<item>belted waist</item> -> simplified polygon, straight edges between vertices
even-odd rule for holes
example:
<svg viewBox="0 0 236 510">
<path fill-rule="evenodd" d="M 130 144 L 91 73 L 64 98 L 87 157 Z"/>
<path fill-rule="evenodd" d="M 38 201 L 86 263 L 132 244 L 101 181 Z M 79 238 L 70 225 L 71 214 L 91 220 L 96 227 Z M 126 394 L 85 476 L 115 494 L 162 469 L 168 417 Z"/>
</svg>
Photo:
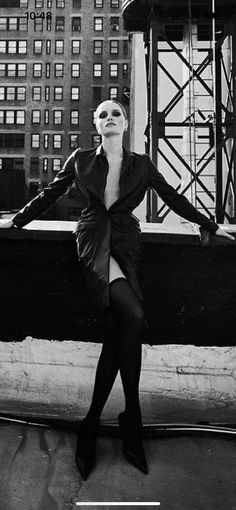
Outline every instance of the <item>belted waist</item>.
<svg viewBox="0 0 236 510">
<path fill-rule="evenodd" d="M 82 211 L 81 216 L 77 224 L 78 228 L 83 226 L 85 227 L 94 224 L 100 225 L 99 224 L 104 222 L 105 220 L 109 218 L 114 226 L 130 225 L 130 226 L 134 225 L 139 226 L 139 220 L 136 216 L 132 214 L 132 211 L 123 211 L 107 210 L 100 209 L 100 210 L 91 209 Z"/>
</svg>

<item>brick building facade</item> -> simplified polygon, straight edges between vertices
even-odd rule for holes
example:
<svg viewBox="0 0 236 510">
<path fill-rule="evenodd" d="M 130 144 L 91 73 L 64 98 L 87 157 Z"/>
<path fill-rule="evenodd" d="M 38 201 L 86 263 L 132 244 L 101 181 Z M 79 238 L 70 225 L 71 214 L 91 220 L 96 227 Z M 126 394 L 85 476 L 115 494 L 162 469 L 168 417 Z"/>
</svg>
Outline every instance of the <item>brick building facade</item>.
<svg viewBox="0 0 236 510">
<path fill-rule="evenodd" d="M 0 191 L 0 210 L 16 209 L 26 197 L 22 190 L 23 185 L 28 199 L 32 197 L 53 179 L 68 155 L 77 147 L 85 148 L 98 145 L 100 141 L 93 122 L 94 112 L 98 103 L 108 98 L 117 98 L 129 110 L 130 50 L 128 34 L 124 31 L 120 0 L 0 0 L 0 177 L 3 182 L 4 195 Z M 63 219 L 74 219 L 77 213 L 73 206 L 73 190 L 69 196 L 71 204 L 63 208 Z"/>
</svg>

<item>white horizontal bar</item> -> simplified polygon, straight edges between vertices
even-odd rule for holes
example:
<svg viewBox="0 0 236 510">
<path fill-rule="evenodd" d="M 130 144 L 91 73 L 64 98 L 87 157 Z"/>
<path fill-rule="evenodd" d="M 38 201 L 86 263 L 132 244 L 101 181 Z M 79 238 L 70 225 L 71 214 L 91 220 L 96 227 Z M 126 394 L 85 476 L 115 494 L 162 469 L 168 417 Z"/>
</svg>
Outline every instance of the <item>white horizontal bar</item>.
<svg viewBox="0 0 236 510">
<path fill-rule="evenodd" d="M 79 506 L 95 506 L 95 505 L 99 506 L 103 506 L 107 505 L 112 506 L 160 506 L 160 502 L 76 502 L 76 505 Z"/>
</svg>

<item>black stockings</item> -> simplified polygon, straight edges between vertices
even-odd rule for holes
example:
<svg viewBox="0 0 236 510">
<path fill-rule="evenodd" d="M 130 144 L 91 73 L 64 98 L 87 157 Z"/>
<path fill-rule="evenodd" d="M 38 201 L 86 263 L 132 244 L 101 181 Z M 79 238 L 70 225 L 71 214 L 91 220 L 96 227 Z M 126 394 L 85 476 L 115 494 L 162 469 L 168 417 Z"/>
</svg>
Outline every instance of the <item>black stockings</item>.
<svg viewBox="0 0 236 510">
<path fill-rule="evenodd" d="M 99 421 L 101 413 L 109 395 L 119 369 L 123 386 L 125 398 L 126 411 L 131 414 L 141 415 L 139 400 L 139 384 L 141 365 L 141 331 L 143 320 L 143 310 L 140 302 L 126 279 L 122 278 L 118 278 L 110 284 L 110 307 L 107 309 L 104 324 L 104 341 L 97 367 L 93 395 L 91 405 L 86 418 L 94 423 Z"/>
</svg>

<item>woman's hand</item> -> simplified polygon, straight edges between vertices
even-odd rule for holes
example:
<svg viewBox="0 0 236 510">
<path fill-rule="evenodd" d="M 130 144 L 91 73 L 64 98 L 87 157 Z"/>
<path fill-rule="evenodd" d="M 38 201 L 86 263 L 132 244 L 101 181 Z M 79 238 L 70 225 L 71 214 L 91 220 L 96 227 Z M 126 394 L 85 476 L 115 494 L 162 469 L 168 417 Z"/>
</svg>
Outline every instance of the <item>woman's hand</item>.
<svg viewBox="0 0 236 510">
<path fill-rule="evenodd" d="M 11 219 L 9 220 L 10 219 L 5 219 L 7 220 L 0 221 L 0 228 L 5 229 L 14 227 L 14 224 Z"/>
<path fill-rule="evenodd" d="M 217 231 L 216 230 L 215 235 L 225 237 L 231 240 L 235 241 L 235 238 L 231 235 L 225 230 L 220 227 L 219 227 Z"/>
</svg>

